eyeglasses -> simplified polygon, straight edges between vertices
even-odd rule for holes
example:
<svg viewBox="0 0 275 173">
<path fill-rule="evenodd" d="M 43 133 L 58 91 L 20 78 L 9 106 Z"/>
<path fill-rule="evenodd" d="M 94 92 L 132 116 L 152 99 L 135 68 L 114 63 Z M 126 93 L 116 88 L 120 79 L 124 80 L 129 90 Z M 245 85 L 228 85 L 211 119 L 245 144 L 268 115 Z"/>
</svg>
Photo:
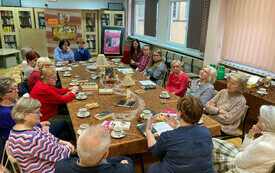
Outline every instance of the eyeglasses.
<svg viewBox="0 0 275 173">
<path fill-rule="evenodd" d="M 153 55 L 153 57 L 159 57 L 161 55 Z"/>
<path fill-rule="evenodd" d="M 10 88 L 12 89 L 8 91 L 5 93 L 10 93 L 15 92 L 19 89 L 18 88 L 17 86 L 13 88 Z"/>
<path fill-rule="evenodd" d="M 230 85 L 234 87 L 239 87 L 238 83 L 234 81 L 228 80 L 227 83 L 227 85 Z"/>
</svg>

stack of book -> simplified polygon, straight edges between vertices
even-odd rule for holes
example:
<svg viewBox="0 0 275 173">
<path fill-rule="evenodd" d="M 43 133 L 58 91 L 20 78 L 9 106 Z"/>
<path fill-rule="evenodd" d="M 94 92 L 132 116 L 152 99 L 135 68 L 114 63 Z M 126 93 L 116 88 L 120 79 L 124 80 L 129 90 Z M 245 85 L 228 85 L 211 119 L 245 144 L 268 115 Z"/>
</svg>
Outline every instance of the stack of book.
<svg viewBox="0 0 275 173">
<path fill-rule="evenodd" d="M 82 88 L 82 90 L 98 90 L 98 86 L 96 82 L 89 82 L 85 83 L 82 83 L 80 84 Z"/>
</svg>

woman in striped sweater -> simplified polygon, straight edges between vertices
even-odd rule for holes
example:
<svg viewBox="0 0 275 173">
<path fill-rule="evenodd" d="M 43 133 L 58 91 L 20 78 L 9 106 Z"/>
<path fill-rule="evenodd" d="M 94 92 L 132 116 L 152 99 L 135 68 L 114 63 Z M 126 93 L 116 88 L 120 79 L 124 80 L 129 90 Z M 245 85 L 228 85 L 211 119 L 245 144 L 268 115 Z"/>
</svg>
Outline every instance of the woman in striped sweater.
<svg viewBox="0 0 275 173">
<path fill-rule="evenodd" d="M 41 104 L 38 100 L 31 98 L 21 98 L 15 105 L 12 111 L 11 115 L 16 124 L 11 131 L 8 141 L 8 149 L 12 156 L 17 159 L 21 168 L 25 172 L 54 172 L 54 167 L 57 161 L 66 158 L 75 153 L 75 148 L 71 143 L 61 140 L 57 138 L 50 133 L 36 126 L 40 121 L 41 112 L 40 111 Z"/>
</svg>

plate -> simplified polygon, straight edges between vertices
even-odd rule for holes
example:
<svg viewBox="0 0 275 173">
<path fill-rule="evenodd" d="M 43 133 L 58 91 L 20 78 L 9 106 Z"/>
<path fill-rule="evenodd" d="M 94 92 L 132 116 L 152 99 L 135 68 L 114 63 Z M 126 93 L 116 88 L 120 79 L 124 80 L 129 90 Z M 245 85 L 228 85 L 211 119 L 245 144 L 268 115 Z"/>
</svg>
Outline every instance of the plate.
<svg viewBox="0 0 275 173">
<path fill-rule="evenodd" d="M 258 94 L 262 95 L 266 95 L 267 93 L 268 92 L 260 91 L 256 91 Z"/>
<path fill-rule="evenodd" d="M 140 113 L 140 118 L 144 119 L 146 119 L 144 120 L 149 119 L 144 117 L 144 113 L 142 113 L 141 115 Z M 152 112 L 151 115 L 152 117 Z"/>
<path fill-rule="evenodd" d="M 160 94 L 160 98 L 167 99 L 168 99 L 170 98 L 169 94 L 168 96 L 162 96 L 162 94 Z"/>
<path fill-rule="evenodd" d="M 116 135 L 114 131 L 112 131 L 111 134 L 112 137 L 117 139 L 122 138 L 126 135 L 126 132 L 124 130 L 120 135 Z"/>
<path fill-rule="evenodd" d="M 63 74 L 64 77 L 70 77 L 72 75 L 70 74 Z"/>
<path fill-rule="evenodd" d="M 86 112 L 86 114 L 84 116 L 79 113 L 81 112 L 78 112 L 77 115 L 78 117 L 83 118 L 90 116 L 90 112 Z"/>
<path fill-rule="evenodd" d="M 199 122 L 197 123 L 198 125 L 203 124 L 203 118 L 200 118 Z"/>
<path fill-rule="evenodd" d="M 96 62 L 95 61 L 95 59 L 94 61 L 91 57 L 88 61 L 92 63 Z"/>
<path fill-rule="evenodd" d="M 87 95 L 85 95 L 81 97 L 78 95 L 76 95 L 76 99 L 81 100 L 83 100 L 87 98 Z"/>
<path fill-rule="evenodd" d="M 99 104 L 97 103 L 88 103 L 84 106 L 89 109 L 100 107 L 99 106 Z"/>
<path fill-rule="evenodd" d="M 78 86 L 79 85 L 78 81 L 77 83 L 71 83 L 68 85 L 73 86 Z"/>
</svg>

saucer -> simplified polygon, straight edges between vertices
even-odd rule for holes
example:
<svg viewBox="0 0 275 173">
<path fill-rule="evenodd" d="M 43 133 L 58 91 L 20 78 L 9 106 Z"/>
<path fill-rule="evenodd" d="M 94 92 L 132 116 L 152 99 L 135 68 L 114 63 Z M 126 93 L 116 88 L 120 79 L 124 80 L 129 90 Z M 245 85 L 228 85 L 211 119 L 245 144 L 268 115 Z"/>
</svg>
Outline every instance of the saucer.
<svg viewBox="0 0 275 173">
<path fill-rule="evenodd" d="M 197 123 L 198 125 L 203 124 L 203 118 L 200 118 L 199 122 Z"/>
<path fill-rule="evenodd" d="M 268 93 L 265 91 L 255 91 L 259 94 L 262 95 L 266 95 Z"/>
<path fill-rule="evenodd" d="M 70 74 L 65 74 L 64 72 L 63 76 L 66 77 L 70 77 L 72 75 Z"/>
<path fill-rule="evenodd" d="M 78 81 L 77 83 L 71 83 L 68 85 L 73 86 L 78 86 L 79 85 Z"/>
<path fill-rule="evenodd" d="M 88 117 L 90 114 L 91 113 L 87 111 L 85 115 L 84 116 L 80 114 L 80 112 L 77 113 L 77 116 L 81 118 Z"/>
<path fill-rule="evenodd" d="M 95 59 L 94 61 L 91 57 L 88 61 L 92 63 L 96 62 L 95 61 Z"/>
<path fill-rule="evenodd" d="M 123 132 L 119 135 L 116 135 L 114 131 L 112 131 L 111 134 L 112 137 L 115 138 L 120 139 L 118 138 L 123 138 L 126 134 L 126 132 L 125 131 L 121 131 Z"/>
<path fill-rule="evenodd" d="M 87 98 L 87 95 L 83 95 L 82 97 L 78 95 L 76 95 L 76 99 L 81 100 L 83 100 Z"/>
<path fill-rule="evenodd" d="M 142 113 L 141 115 L 140 113 L 140 118 L 144 119 L 146 119 L 144 120 L 149 119 L 144 117 L 144 113 Z M 150 117 L 153 115 L 152 112 Z"/>
<path fill-rule="evenodd" d="M 164 96 L 161 94 L 160 93 L 160 98 L 167 99 L 171 98 L 170 97 L 168 94 L 168 96 Z"/>
</svg>

